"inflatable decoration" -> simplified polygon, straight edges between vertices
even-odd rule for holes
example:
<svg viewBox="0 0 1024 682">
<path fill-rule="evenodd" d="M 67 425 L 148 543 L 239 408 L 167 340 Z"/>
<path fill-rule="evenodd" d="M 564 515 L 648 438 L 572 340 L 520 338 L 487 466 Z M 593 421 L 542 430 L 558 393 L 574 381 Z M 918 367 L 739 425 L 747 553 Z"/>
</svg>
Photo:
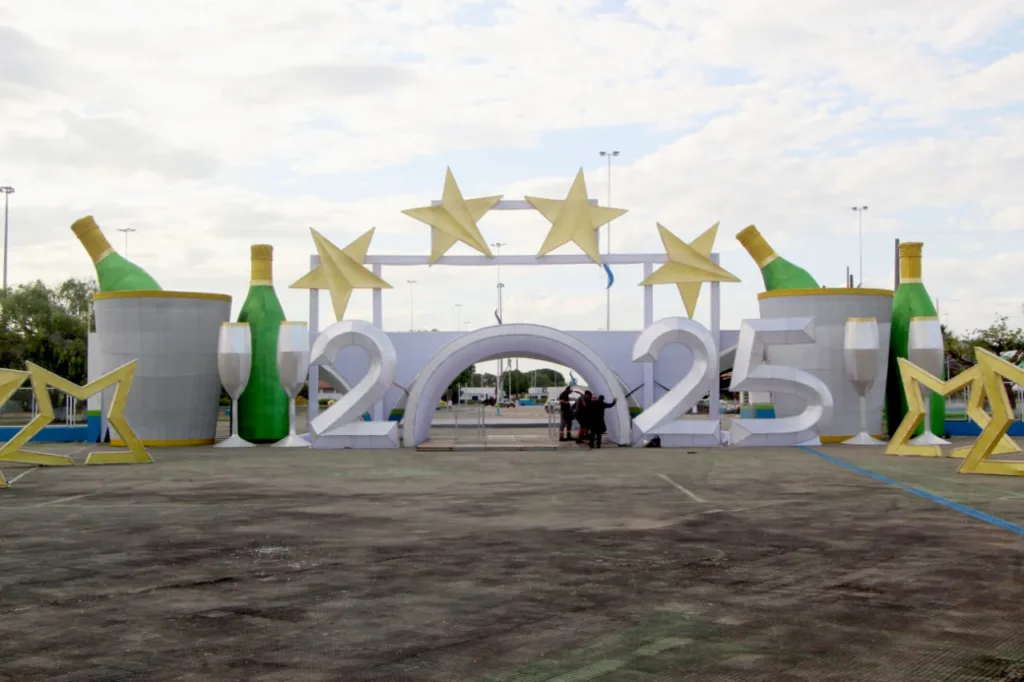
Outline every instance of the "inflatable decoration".
<svg viewBox="0 0 1024 682">
<path fill-rule="evenodd" d="M 36 452 L 23 449 L 26 444 L 56 418 L 50 395 L 49 389 L 54 388 L 82 401 L 110 387 L 115 387 L 107 420 L 126 445 L 128 450 L 117 452 L 93 452 L 88 455 L 85 465 L 147 463 L 152 461 L 142 442 L 136 435 L 125 417 L 125 409 L 135 374 L 137 363 L 132 361 L 83 386 L 79 386 L 31 362 L 27 363 L 27 371 L 0 370 L 0 395 L 5 401 L 29 378 L 38 408 L 38 414 L 9 440 L 0 447 L 0 461 L 17 462 L 45 466 L 65 466 L 74 464 L 70 457 Z"/>
<path fill-rule="evenodd" d="M 252 341 L 249 323 L 236 323 L 226 322 L 221 325 L 218 346 L 218 372 L 221 383 L 231 400 L 230 411 L 231 435 L 214 446 L 222 448 L 253 447 L 252 443 L 239 436 L 239 415 L 238 402 L 249 382 L 252 364 Z"/>
<path fill-rule="evenodd" d="M 898 358 L 899 373 L 907 400 L 908 410 L 887 447 L 886 455 L 942 456 L 941 448 L 937 445 L 914 445 L 909 439 L 925 418 L 926 404 L 921 394 L 921 386 L 926 387 L 942 398 L 970 386 L 975 387 L 971 394 L 982 393 L 977 389 L 983 386 L 993 413 L 978 419 L 980 410 L 968 412 L 969 416 L 982 428 L 982 432 L 962 456 L 964 460 L 959 469 L 960 473 L 1011 475 L 1024 475 L 1024 462 L 991 460 L 992 455 L 1019 450 L 1014 443 L 1007 442 L 1006 435 L 1014 419 L 1003 380 L 1024 384 L 1024 370 L 979 347 L 974 350 L 978 362 L 975 366 L 950 380 L 944 381 L 904 358 Z"/>
<path fill-rule="evenodd" d="M 306 381 L 310 358 L 308 325 L 303 322 L 283 322 L 280 327 L 277 348 L 277 365 L 281 384 L 289 399 L 288 409 L 289 425 L 288 435 L 273 445 L 273 447 L 309 447 L 310 443 L 298 435 L 295 428 L 296 408 L 295 402 L 298 395 Z"/>
<path fill-rule="evenodd" d="M 845 367 L 848 378 L 860 398 L 860 431 L 852 438 L 842 441 L 843 445 L 884 445 L 883 441 L 875 438 L 869 433 L 867 425 L 867 394 L 875 382 L 878 372 L 881 353 L 878 324 L 875 318 L 855 318 L 847 318 L 844 337 L 844 349 Z"/>
<path fill-rule="evenodd" d="M 129 291 L 158 291 L 162 289 L 151 276 L 141 268 L 117 253 L 106 238 L 92 216 L 86 216 L 72 223 L 72 230 L 92 259 L 97 275 L 98 284 L 100 292 Z"/>
<path fill-rule="evenodd" d="M 248 323 L 251 333 L 252 365 L 248 383 L 238 402 L 238 434 L 242 439 L 255 443 L 270 443 L 283 439 L 288 433 L 288 397 L 280 383 L 277 366 L 277 346 L 279 327 L 286 317 L 273 287 L 272 276 L 273 247 L 265 244 L 251 246 L 251 282 L 247 297 L 241 308 L 237 321 Z"/>
<path fill-rule="evenodd" d="M 922 282 L 922 256 L 923 244 L 919 242 L 908 242 L 899 244 L 900 283 L 895 293 L 892 305 L 892 329 L 889 347 L 888 373 L 886 391 L 886 411 L 889 435 L 894 436 L 908 409 L 908 397 L 904 391 L 904 384 L 899 374 L 899 358 L 909 359 L 910 325 L 913 318 L 937 318 L 937 313 L 931 298 Z M 945 399 L 934 393 L 930 399 L 931 426 L 933 434 L 940 437 L 944 435 L 945 417 Z M 944 377 L 944 373 L 938 375 Z"/>
</svg>

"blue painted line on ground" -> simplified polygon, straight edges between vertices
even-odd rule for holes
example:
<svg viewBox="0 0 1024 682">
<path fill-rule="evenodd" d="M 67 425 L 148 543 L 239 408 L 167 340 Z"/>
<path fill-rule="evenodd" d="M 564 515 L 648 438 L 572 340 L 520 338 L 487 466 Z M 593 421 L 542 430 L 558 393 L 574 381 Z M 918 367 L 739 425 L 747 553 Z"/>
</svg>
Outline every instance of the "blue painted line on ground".
<svg viewBox="0 0 1024 682">
<path fill-rule="evenodd" d="M 866 476 L 883 483 L 891 485 L 935 503 L 949 508 L 968 516 L 985 522 L 1024 537 L 1024 526 L 1019 525 L 991 515 L 981 511 L 889 477 L 858 466 L 852 463 L 826 454 L 809 447 L 797 446 L 802 450 L 846 469 Z"/>
</svg>

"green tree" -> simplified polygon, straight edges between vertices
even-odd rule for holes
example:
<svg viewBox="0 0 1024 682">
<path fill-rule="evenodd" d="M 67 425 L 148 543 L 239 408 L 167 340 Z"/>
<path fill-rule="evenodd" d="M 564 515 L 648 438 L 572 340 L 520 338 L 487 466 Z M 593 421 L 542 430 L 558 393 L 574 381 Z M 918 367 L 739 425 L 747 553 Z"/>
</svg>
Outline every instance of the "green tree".
<svg viewBox="0 0 1024 682">
<path fill-rule="evenodd" d="M 94 280 L 69 279 L 52 289 L 39 280 L 0 293 L 0 367 L 23 370 L 26 362 L 33 362 L 77 384 L 85 383 L 87 377 L 87 337 L 90 324 L 92 295 L 99 290 Z"/>
<path fill-rule="evenodd" d="M 474 377 L 478 375 L 475 374 L 475 365 L 470 365 L 461 372 L 450 384 L 446 392 L 446 397 L 454 402 L 458 402 L 459 396 L 458 387 L 463 386 L 467 387 L 473 385 L 478 385 L 473 383 Z"/>
<path fill-rule="evenodd" d="M 1010 325 L 1008 317 L 1000 314 L 988 328 L 977 329 L 959 336 L 943 325 L 946 350 L 950 356 L 951 374 L 955 376 L 975 363 L 974 347 L 981 347 L 1001 356 L 1014 365 L 1020 365 L 1024 360 L 1024 330 Z"/>
</svg>

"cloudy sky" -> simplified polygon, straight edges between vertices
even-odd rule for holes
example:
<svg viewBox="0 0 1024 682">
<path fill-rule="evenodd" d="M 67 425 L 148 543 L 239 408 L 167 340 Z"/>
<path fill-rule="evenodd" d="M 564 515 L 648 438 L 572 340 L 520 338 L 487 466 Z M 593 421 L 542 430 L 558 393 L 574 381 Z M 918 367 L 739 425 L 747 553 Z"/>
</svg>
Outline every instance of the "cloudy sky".
<svg viewBox="0 0 1024 682">
<path fill-rule="evenodd" d="M 13 283 L 90 275 L 93 266 L 69 230 L 72 220 L 91 213 L 123 252 L 122 228 L 133 228 L 127 254 L 168 288 L 233 294 L 236 314 L 248 286 L 249 244 L 273 243 L 277 289 L 290 318 L 307 319 L 307 293 L 286 288 L 308 270 L 312 225 L 341 247 L 376 225 L 371 253 L 429 253 L 429 228 L 399 213 L 439 197 L 448 165 L 467 196 L 564 196 L 578 167 L 585 168 L 589 194 L 605 203 L 609 187 L 600 149 L 622 150 L 612 169 L 612 204 L 631 211 L 613 225 L 613 252 L 661 252 L 656 220 L 687 241 L 720 220 L 717 252 L 743 283 L 723 285 L 723 327 L 757 315 L 758 270 L 733 235 L 755 222 L 780 253 L 810 270 L 822 284 L 841 287 L 847 266 L 858 267 L 856 205 L 868 205 L 864 226 L 864 286 L 892 287 L 894 238 L 925 241 L 925 279 L 944 319 L 958 329 L 985 326 L 1000 312 L 1023 324 L 1020 270 L 1024 246 L 1024 6 L 1020 0 L 523 0 L 232 1 L 0 0 L 0 183 L 16 186 L 10 209 L 10 278 Z M 409 279 L 415 279 L 415 327 L 454 329 L 458 315 L 473 328 L 493 322 L 495 268 L 385 269 L 385 328 L 409 328 Z M 506 321 L 532 321 L 574 330 L 605 327 L 605 275 L 595 266 L 504 269 Z M 506 242 L 503 253 L 536 254 L 549 224 L 536 212 L 490 213 L 480 224 L 487 241 Z M 640 267 L 618 267 L 612 294 L 613 329 L 640 328 Z M 656 317 L 684 314 L 678 294 L 670 287 L 656 291 Z M 370 292 L 356 292 L 348 316 L 369 318 Z M 706 289 L 696 319 L 709 322 Z"/>
</svg>

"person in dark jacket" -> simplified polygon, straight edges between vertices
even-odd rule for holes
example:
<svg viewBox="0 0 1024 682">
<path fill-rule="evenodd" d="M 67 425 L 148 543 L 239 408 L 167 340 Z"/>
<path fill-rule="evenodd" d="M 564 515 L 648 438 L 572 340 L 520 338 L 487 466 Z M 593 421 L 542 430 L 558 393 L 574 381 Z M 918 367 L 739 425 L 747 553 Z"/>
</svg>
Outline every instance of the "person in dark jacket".
<svg viewBox="0 0 1024 682">
<path fill-rule="evenodd" d="M 586 391 L 577 399 L 574 412 L 576 420 L 579 426 L 576 443 L 582 445 L 589 439 L 589 404 L 593 397 L 590 391 Z"/>
<path fill-rule="evenodd" d="M 567 387 L 558 395 L 558 401 L 560 412 L 560 420 L 559 441 L 572 441 L 572 426 L 574 418 L 573 412 L 573 408 L 570 402 L 571 393 L 580 393 L 571 389 L 571 387 Z"/>
<path fill-rule="evenodd" d="M 590 430 L 589 435 L 589 445 L 592 450 L 594 447 L 601 448 L 602 436 L 607 431 L 605 419 L 605 410 L 612 407 L 616 404 L 616 399 L 609 403 L 605 402 L 605 397 L 601 395 L 594 399 L 590 400 L 587 407 L 588 415 L 587 419 Z"/>
</svg>

